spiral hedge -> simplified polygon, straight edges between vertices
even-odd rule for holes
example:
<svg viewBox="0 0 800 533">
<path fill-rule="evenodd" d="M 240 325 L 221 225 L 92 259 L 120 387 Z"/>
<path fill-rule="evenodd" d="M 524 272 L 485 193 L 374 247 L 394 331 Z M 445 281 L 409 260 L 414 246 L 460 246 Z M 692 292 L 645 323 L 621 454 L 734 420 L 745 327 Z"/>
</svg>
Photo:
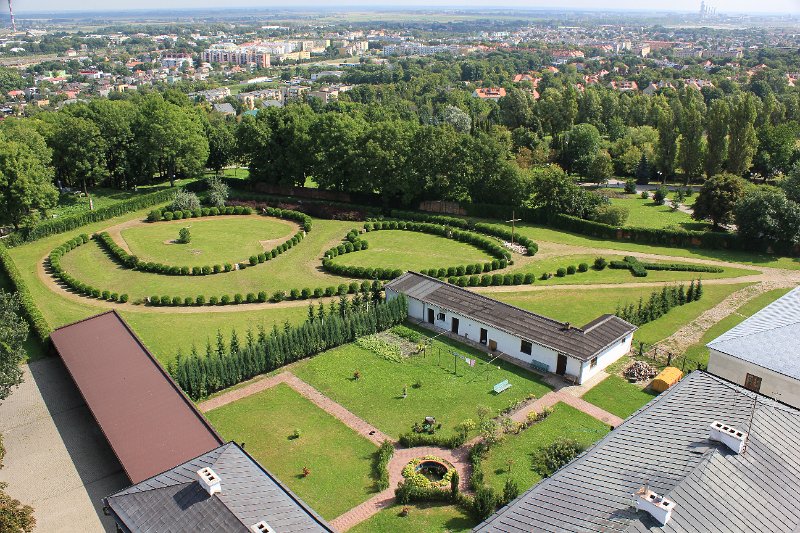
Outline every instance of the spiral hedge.
<svg viewBox="0 0 800 533">
<path fill-rule="evenodd" d="M 495 242 L 474 232 L 450 228 L 439 224 L 423 222 L 387 220 L 389 221 L 371 221 L 364 224 L 364 232 L 372 232 L 382 230 L 397 230 L 421 232 L 452 239 L 475 246 L 484 251 L 495 258 L 490 262 L 469 265 L 470 273 L 477 272 L 487 272 L 506 267 L 511 257 L 511 253 Z M 326 251 L 323 258 L 323 268 L 331 274 L 360 278 L 389 280 L 401 276 L 403 270 L 381 267 L 367 267 L 351 266 L 334 263 L 332 259 L 337 256 L 362 250 L 368 249 L 368 242 L 362 239 L 358 230 L 354 229 L 347 234 L 343 243 Z M 460 267 L 453 266 L 434 270 L 454 273 L 459 269 L 463 270 L 462 274 L 466 273 L 466 267 Z"/>
<path fill-rule="evenodd" d="M 101 232 L 93 237 L 109 252 L 118 263 L 130 269 L 159 274 L 178 276 L 203 276 L 224 273 L 260 264 L 275 258 L 299 243 L 312 226 L 310 216 L 295 211 L 275 209 L 266 209 L 266 214 L 271 216 L 298 221 L 306 229 L 298 232 L 285 242 L 266 252 L 250 256 L 249 260 L 237 263 L 228 263 L 211 265 L 185 266 L 170 265 L 156 262 L 146 262 L 129 253 L 117 244 L 107 232 Z M 227 214 L 244 215 L 252 214 L 252 210 L 247 207 L 236 206 L 221 209 L 213 208 L 206 208 L 183 212 L 177 212 L 154 210 L 147 219 L 155 221 L 162 220 L 173 220 L 173 218 L 165 216 L 174 213 L 194 215 L 203 216 L 202 212 L 209 212 L 208 216 Z"/>
<path fill-rule="evenodd" d="M 101 289 L 82 282 L 72 276 L 64 270 L 61 264 L 61 258 L 68 252 L 88 242 L 91 238 L 86 234 L 81 234 L 63 244 L 51 251 L 48 257 L 50 266 L 52 270 L 54 277 L 75 291 L 86 296 L 103 300 L 124 303 L 128 301 L 128 295 Z"/>
<path fill-rule="evenodd" d="M 0 267 L 5 272 L 19 296 L 22 309 L 27 320 L 33 329 L 36 336 L 42 343 L 48 339 L 51 332 L 51 328 L 35 303 L 20 273 L 3 243 L 0 243 Z"/>
</svg>

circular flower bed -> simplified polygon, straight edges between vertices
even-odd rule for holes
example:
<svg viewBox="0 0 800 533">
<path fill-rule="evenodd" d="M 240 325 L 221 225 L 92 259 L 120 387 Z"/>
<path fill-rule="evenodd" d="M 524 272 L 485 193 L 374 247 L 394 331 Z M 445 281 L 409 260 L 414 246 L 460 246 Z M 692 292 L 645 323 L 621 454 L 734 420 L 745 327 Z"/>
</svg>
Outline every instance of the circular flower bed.
<svg viewBox="0 0 800 533">
<path fill-rule="evenodd" d="M 456 471 L 452 464 L 445 460 L 435 456 L 424 456 L 426 457 L 417 458 L 408 463 L 404 468 L 402 472 L 403 477 L 407 480 L 406 482 L 420 488 L 438 488 L 445 489 L 449 487 L 454 472 Z"/>
</svg>

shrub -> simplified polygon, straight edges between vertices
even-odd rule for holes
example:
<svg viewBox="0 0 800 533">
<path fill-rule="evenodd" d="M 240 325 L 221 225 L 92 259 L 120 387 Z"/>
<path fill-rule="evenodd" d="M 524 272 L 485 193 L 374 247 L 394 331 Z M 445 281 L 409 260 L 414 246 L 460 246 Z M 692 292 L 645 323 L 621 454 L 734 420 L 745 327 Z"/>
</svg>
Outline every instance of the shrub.
<svg viewBox="0 0 800 533">
<path fill-rule="evenodd" d="M 590 266 L 586 263 L 580 263 L 578 266 L 578 272 L 579 272 L 583 273 L 588 271 L 589 267 Z"/>
<path fill-rule="evenodd" d="M 229 272 L 232 271 L 233 268 L 231 264 L 229 263 L 225 263 L 223 266 L 225 272 Z"/>
<path fill-rule="evenodd" d="M 198 295 L 195 299 L 196 306 L 197 305 L 204 305 L 205 303 L 205 297 L 202 295 Z"/>
<path fill-rule="evenodd" d="M 251 292 L 246 295 L 246 299 L 247 303 L 255 303 L 257 298 L 256 297 L 255 293 L 254 293 Z"/>
<path fill-rule="evenodd" d="M 120 295 L 119 300 L 121 303 L 127 303 L 129 299 L 129 298 L 128 294 L 122 293 L 124 294 Z"/>
<path fill-rule="evenodd" d="M 566 270 L 566 273 L 569 275 L 573 275 L 575 274 L 577 270 L 575 265 L 569 265 Z"/>
<path fill-rule="evenodd" d="M 207 179 L 207 186 L 208 192 L 207 199 L 209 204 L 216 208 L 224 208 L 229 195 L 229 189 L 226 183 L 218 177 L 211 177 Z"/>
<path fill-rule="evenodd" d="M 594 268 L 599 271 L 603 270 L 607 267 L 608 263 L 606 259 L 603 257 L 596 257 L 594 261 Z"/>
<path fill-rule="evenodd" d="M 476 518 L 480 521 L 486 520 L 487 518 L 493 514 L 498 503 L 496 495 L 492 489 L 488 487 L 482 486 L 476 490 L 473 502 L 473 512 Z"/>
<path fill-rule="evenodd" d="M 375 453 L 373 460 L 373 476 L 376 481 L 376 487 L 380 492 L 389 488 L 389 480 L 388 463 L 391 459 L 395 450 L 393 443 L 387 440 L 382 442 L 379 448 Z"/>
<path fill-rule="evenodd" d="M 556 276 L 559 277 L 565 277 L 567 272 L 565 268 L 561 267 L 556 270 Z"/>
<path fill-rule="evenodd" d="M 259 291 L 258 295 L 257 296 L 258 302 L 263 303 L 267 301 L 267 293 L 264 291 Z"/>
<path fill-rule="evenodd" d="M 177 296 L 174 296 L 171 301 L 171 304 L 174 306 L 180 306 L 182 302 L 181 298 Z"/>
<path fill-rule="evenodd" d="M 169 211 L 168 211 L 163 214 L 163 219 L 166 221 L 171 221 L 174 217 L 174 216 L 173 212 Z"/>
<path fill-rule="evenodd" d="M 101 291 L 101 295 L 102 299 L 107 300 L 109 300 L 110 296 L 110 291 L 106 290 Z"/>
<path fill-rule="evenodd" d="M 171 303 L 171 299 L 170 297 L 165 295 L 160 297 L 160 304 L 165 306 L 170 304 Z"/>
<path fill-rule="evenodd" d="M 300 293 L 299 289 L 294 288 L 290 290 L 290 294 L 289 299 L 294 300 L 295 300 L 299 299 Z"/>
<path fill-rule="evenodd" d="M 179 234 L 178 243 L 185 244 L 186 244 L 190 243 L 191 239 L 191 234 L 189 228 L 185 227 L 179 230 Z"/>
<path fill-rule="evenodd" d="M 649 199 L 650 196 L 649 191 L 645 190 L 643 190 L 640 195 L 641 198 L 647 200 L 645 199 Z"/>
<path fill-rule="evenodd" d="M 275 303 L 283 301 L 286 297 L 285 292 L 283 291 L 277 291 L 271 296 L 271 301 Z"/>
<path fill-rule="evenodd" d="M 169 208 L 173 211 L 183 211 L 187 210 L 191 211 L 200 207 L 200 202 L 198 196 L 194 193 L 187 191 L 184 189 L 179 189 L 174 194 L 173 200 Z"/>
<path fill-rule="evenodd" d="M 668 194 L 668 189 L 663 185 L 654 191 L 653 198 L 654 202 L 658 205 L 664 205 L 666 201 Z"/>
<path fill-rule="evenodd" d="M 535 275 L 532 273 L 526 273 L 524 276 L 523 283 L 526 284 L 531 284 L 535 282 Z"/>
<path fill-rule="evenodd" d="M 111 293 L 109 298 L 112 302 L 116 302 L 119 301 L 119 297 L 118 293 L 114 292 L 115 293 Z"/>
<path fill-rule="evenodd" d="M 154 210 L 153 210 L 148 214 L 147 221 L 152 222 L 160 221 L 162 218 L 162 212 L 160 209 L 156 209 Z"/>
<path fill-rule="evenodd" d="M 623 206 L 615 205 L 599 205 L 591 218 L 597 222 L 617 227 L 623 227 L 629 216 L 629 209 Z"/>
<path fill-rule="evenodd" d="M 218 305 L 219 301 L 218 297 L 216 296 L 212 296 L 211 298 L 210 296 L 209 303 L 210 305 L 214 306 Z"/>
<path fill-rule="evenodd" d="M 636 192 L 636 181 L 633 179 L 629 179 L 625 181 L 624 192 L 628 194 L 635 194 Z"/>
<path fill-rule="evenodd" d="M 549 445 L 539 449 L 533 455 L 533 469 L 543 477 L 549 477 L 565 465 L 571 461 L 584 450 L 584 447 L 576 441 L 571 439 L 561 438 Z"/>
<path fill-rule="evenodd" d="M 222 265 L 217 264 L 213 266 L 213 271 L 215 274 L 218 273 L 222 272 Z"/>
<path fill-rule="evenodd" d="M 249 261 L 251 266 L 256 266 L 254 265 L 258 264 L 258 260 L 257 256 L 253 255 L 249 257 Z"/>
<path fill-rule="evenodd" d="M 229 295 L 222 295 L 220 299 L 220 304 L 223 305 L 228 305 L 231 301 L 231 299 Z"/>
</svg>

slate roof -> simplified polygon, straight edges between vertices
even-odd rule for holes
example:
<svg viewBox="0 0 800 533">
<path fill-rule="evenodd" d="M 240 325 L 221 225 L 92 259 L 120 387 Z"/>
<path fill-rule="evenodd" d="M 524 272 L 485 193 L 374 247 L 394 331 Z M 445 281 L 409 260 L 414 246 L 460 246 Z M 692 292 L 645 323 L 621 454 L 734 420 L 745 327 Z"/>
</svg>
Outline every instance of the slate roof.
<svg viewBox="0 0 800 533">
<path fill-rule="evenodd" d="M 284 533 L 333 531 L 328 524 L 287 488 L 263 468 L 235 443 L 231 442 L 106 498 L 105 504 L 129 531 L 161 533 L 192 531 L 251 533 L 249 527 L 263 520 L 276 532 Z M 209 466 L 221 479 L 221 492 L 210 497 L 200 484 L 196 471 Z"/>
<path fill-rule="evenodd" d="M 584 361 L 591 359 L 606 348 L 636 330 L 636 327 L 614 315 L 603 315 L 580 328 L 572 326 L 490 298 L 469 290 L 414 272 L 408 272 L 385 285 L 387 289 L 392 289 L 415 299 L 458 313 L 516 336 Z"/>
<path fill-rule="evenodd" d="M 654 531 L 677 532 L 793 532 L 800 526 L 800 509 L 796 504 L 800 494 L 800 411 L 771 400 L 707 373 L 694 372 L 629 418 L 590 449 L 549 478 L 543 480 L 476 528 L 475 532 L 639 532 Z M 671 520 L 663 527 L 644 511 L 636 512 L 632 494 L 646 483 L 651 490 L 675 502 Z M 715 420 L 750 433 L 745 450 L 739 456 L 720 443 L 708 440 L 709 426 Z"/>
<path fill-rule="evenodd" d="M 796 379 L 800 379 L 800 287 L 794 289 L 782 297 L 707 344 L 709 348 Z"/>
<path fill-rule="evenodd" d="M 103 433 L 132 483 L 136 483 L 217 447 L 224 443 L 222 439 L 115 311 L 109 311 L 57 329 L 51 335 L 51 340 Z"/>
</svg>

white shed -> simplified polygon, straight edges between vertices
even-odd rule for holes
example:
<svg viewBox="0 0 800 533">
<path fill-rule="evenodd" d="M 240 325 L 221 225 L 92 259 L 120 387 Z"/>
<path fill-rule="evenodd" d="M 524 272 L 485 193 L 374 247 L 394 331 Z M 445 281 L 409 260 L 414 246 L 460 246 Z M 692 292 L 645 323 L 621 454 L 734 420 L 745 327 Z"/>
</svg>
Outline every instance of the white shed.
<svg viewBox="0 0 800 533">
<path fill-rule="evenodd" d="M 629 352 L 635 326 L 613 315 L 603 315 L 580 328 L 542 316 L 416 272 L 408 272 L 386 285 L 386 296 L 389 301 L 401 293 L 407 298 L 409 317 L 485 345 L 489 351 L 502 353 L 522 367 L 561 375 L 582 384 L 610 364 Z"/>
</svg>

